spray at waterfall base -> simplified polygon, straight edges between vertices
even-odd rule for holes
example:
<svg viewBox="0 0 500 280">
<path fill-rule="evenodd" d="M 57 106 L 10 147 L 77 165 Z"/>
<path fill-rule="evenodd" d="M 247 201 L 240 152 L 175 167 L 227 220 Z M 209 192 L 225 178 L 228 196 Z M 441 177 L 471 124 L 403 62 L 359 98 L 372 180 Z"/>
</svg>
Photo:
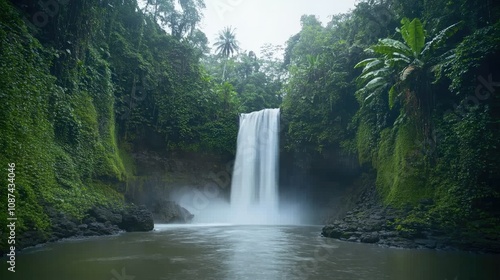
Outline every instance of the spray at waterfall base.
<svg viewBox="0 0 500 280">
<path fill-rule="evenodd" d="M 178 192 L 174 196 L 178 202 L 196 216 L 192 222 L 199 223 L 261 224 L 298 224 L 302 222 L 300 217 L 302 212 L 299 206 L 280 202 L 278 188 L 279 166 L 279 149 L 280 109 L 266 109 L 259 111 L 240 115 L 240 124 L 237 143 L 237 151 L 232 174 L 232 180 L 227 176 L 220 176 L 220 174 L 210 174 L 216 183 L 206 185 L 203 189 L 199 190 L 188 188 Z M 228 181 L 231 181 L 230 197 L 229 202 L 224 198 L 223 193 L 229 185 Z"/>
</svg>

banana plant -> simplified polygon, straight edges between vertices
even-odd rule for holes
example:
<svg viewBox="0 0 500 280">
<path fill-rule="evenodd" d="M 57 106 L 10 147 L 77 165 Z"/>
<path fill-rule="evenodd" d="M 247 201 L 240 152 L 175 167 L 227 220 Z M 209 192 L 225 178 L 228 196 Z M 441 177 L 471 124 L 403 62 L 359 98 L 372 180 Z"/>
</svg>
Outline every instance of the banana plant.
<svg viewBox="0 0 500 280">
<path fill-rule="evenodd" d="M 426 42 L 426 33 L 420 20 L 416 18 L 411 21 L 404 17 L 401 22 L 402 26 L 397 31 L 401 34 L 403 41 L 400 41 L 388 38 L 380 39 L 378 43 L 365 50 L 368 53 L 373 55 L 374 57 L 363 60 L 356 64 L 355 68 L 363 68 L 362 72 L 358 78 L 358 82 L 362 88 L 355 92 L 366 101 L 376 95 L 386 91 L 389 95 L 389 107 L 392 109 L 398 96 L 406 89 L 412 92 L 411 85 L 422 81 L 416 81 L 417 77 L 420 77 L 414 73 L 425 73 L 441 69 L 438 65 L 449 58 L 451 52 L 447 52 L 440 56 L 436 56 L 437 51 L 443 47 L 446 40 L 458 31 L 460 23 L 453 24 L 440 31 L 435 37 Z M 410 77 L 414 77 L 414 81 L 408 81 Z"/>
</svg>

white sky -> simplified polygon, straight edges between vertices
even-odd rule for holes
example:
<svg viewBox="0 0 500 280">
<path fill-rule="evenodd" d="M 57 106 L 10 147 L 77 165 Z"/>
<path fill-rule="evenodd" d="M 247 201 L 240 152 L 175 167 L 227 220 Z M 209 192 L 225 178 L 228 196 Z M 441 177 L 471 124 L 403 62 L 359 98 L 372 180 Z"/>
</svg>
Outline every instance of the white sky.
<svg viewBox="0 0 500 280">
<path fill-rule="evenodd" d="M 240 44 L 242 50 L 254 51 L 258 54 L 262 45 L 266 43 L 270 43 L 274 45 L 284 45 L 289 38 L 300 31 L 300 17 L 305 14 L 312 14 L 318 16 L 321 21 L 325 24 L 329 21 L 329 16 L 340 13 L 344 13 L 354 8 L 355 0 L 261 0 L 205 0 L 204 18 L 201 24 L 201 28 L 205 33 L 209 41 L 209 46 L 213 49 L 212 45 L 216 38 L 219 31 L 226 26 L 231 26 L 236 29 L 236 37 Z"/>
</svg>

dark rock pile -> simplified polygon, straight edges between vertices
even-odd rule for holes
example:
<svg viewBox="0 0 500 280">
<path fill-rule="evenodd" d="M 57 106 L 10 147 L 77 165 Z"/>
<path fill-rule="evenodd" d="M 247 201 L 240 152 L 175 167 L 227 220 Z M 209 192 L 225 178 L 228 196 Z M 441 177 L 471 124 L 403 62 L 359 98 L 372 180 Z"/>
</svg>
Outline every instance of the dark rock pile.
<svg viewBox="0 0 500 280">
<path fill-rule="evenodd" d="M 42 236 L 40 231 L 25 231 L 19 238 L 19 248 L 24 248 L 47 242 L 53 242 L 64 238 L 109 235 L 118 233 L 121 231 L 150 231 L 154 229 L 154 224 L 152 214 L 148 209 L 143 206 L 137 206 L 132 204 L 123 209 L 111 209 L 100 206 L 90 209 L 83 220 L 79 221 L 60 212 L 51 207 L 46 207 L 46 212 L 51 220 L 51 229 L 48 236 Z"/>
<path fill-rule="evenodd" d="M 468 234 L 462 229 L 452 229 L 444 230 L 439 225 L 431 226 L 434 223 L 431 221 L 425 225 L 416 223 L 402 227 L 400 222 L 411 213 L 414 215 L 424 214 L 432 206 L 432 201 L 421 201 L 420 205 L 411 208 L 403 209 L 397 209 L 390 207 L 382 206 L 376 195 L 375 187 L 364 191 L 361 195 L 354 209 L 346 214 L 344 218 L 332 221 L 322 228 L 322 234 L 323 236 L 351 242 L 372 243 L 388 247 L 413 248 L 422 248 L 446 250 L 459 250 L 476 251 L 494 253 L 500 253 L 500 240 L 491 240 L 478 236 L 472 236 L 468 238 L 463 238 Z"/>
<path fill-rule="evenodd" d="M 435 232 L 429 231 L 425 231 L 425 229 L 412 229 L 413 234 L 406 231 L 399 230 L 394 226 L 395 218 L 399 216 L 397 210 L 388 207 L 376 206 L 370 208 L 361 210 L 360 208 L 351 211 L 341 220 L 334 221 L 322 229 L 322 235 L 328 237 L 335 238 L 346 241 L 366 243 L 376 243 L 380 245 L 391 247 L 442 249 L 451 249 L 449 239 L 435 236 Z"/>
</svg>

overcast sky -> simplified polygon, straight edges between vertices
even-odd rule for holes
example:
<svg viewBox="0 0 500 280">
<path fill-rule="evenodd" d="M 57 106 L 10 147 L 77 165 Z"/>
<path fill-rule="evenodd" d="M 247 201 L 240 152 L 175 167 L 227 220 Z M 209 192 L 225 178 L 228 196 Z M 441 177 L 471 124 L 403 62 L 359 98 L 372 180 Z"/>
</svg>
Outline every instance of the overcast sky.
<svg viewBox="0 0 500 280">
<path fill-rule="evenodd" d="M 226 26 L 231 26 L 236 28 L 236 35 L 242 49 L 259 53 L 260 47 L 266 43 L 270 43 L 276 45 L 284 45 L 288 38 L 300 31 L 300 17 L 305 14 L 315 14 L 325 25 L 329 20 L 329 16 L 340 13 L 344 13 L 354 8 L 355 0 L 237 0 L 205 0 L 206 8 L 204 11 L 204 18 L 201 24 L 201 28 L 209 39 L 211 48 L 217 36 L 218 32 Z"/>
</svg>

